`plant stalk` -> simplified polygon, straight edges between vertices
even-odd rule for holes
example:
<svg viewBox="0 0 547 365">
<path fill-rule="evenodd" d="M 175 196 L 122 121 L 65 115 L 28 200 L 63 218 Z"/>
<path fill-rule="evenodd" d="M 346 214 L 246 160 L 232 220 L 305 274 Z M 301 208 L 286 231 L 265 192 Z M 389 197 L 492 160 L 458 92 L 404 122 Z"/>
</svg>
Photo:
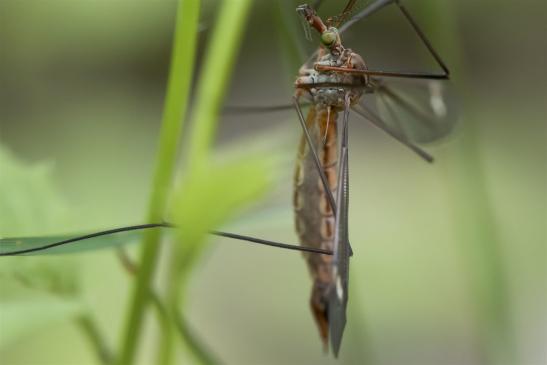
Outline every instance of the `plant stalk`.
<svg viewBox="0 0 547 365">
<path fill-rule="evenodd" d="M 177 151 L 182 132 L 184 117 L 186 113 L 190 91 L 195 59 L 200 5 L 200 0 L 180 0 L 177 8 L 175 29 L 171 62 L 158 148 L 156 159 L 156 165 L 149 205 L 148 222 L 158 222 L 163 220 L 167 203 L 168 195 L 174 173 Z M 125 325 L 118 364 L 123 365 L 129 365 L 134 363 L 138 342 L 141 336 L 144 314 L 149 298 L 150 287 L 159 254 L 161 234 L 160 230 L 153 229 L 145 233 L 139 269 Z"/>
<path fill-rule="evenodd" d="M 251 0 L 223 0 L 206 54 L 203 68 L 200 75 L 196 95 L 195 108 L 191 119 L 192 123 L 192 130 L 187 158 L 187 176 L 191 178 L 202 165 L 209 162 L 211 147 L 215 136 L 219 114 L 236 58 L 251 4 Z M 169 279 L 168 306 L 172 312 L 172 318 L 179 318 L 178 325 L 186 323 L 183 316 L 180 312 L 186 304 L 184 293 L 186 292 L 191 273 L 204 248 L 204 236 L 194 242 L 182 242 L 174 246 L 169 268 Z M 181 333 L 186 340 L 187 347 L 196 361 L 201 364 L 212 364 L 214 360 L 211 356 L 190 333 L 185 325 Z M 163 341 L 172 341 L 174 336 L 165 333 Z M 169 356 L 168 360 L 173 362 L 173 356 Z"/>
<path fill-rule="evenodd" d="M 100 332 L 98 327 L 95 322 L 90 315 L 83 315 L 77 318 L 77 322 L 80 327 L 82 331 L 87 337 L 90 343 L 93 347 L 98 359 L 102 365 L 106 365 L 111 364 L 114 358 L 111 349 L 109 348 Z"/>
</svg>

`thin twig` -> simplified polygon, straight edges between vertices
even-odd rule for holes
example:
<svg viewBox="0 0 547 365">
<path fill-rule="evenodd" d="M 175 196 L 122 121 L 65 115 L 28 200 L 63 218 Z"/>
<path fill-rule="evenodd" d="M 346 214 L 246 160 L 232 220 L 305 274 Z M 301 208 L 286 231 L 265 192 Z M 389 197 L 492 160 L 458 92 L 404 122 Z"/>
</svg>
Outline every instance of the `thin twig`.
<svg viewBox="0 0 547 365">
<path fill-rule="evenodd" d="M 204 364 L 209 365 L 218 364 L 219 362 L 211 356 L 211 352 L 207 350 L 203 344 L 192 332 L 180 311 L 177 306 L 170 312 L 163 303 L 158 294 L 151 288 L 149 295 L 156 312 L 162 331 L 170 331 L 172 325 L 174 325 L 184 344 L 191 347 L 196 356 L 200 358 Z M 124 249 L 117 249 L 117 255 L 122 265 L 128 274 L 135 276 L 139 269 L 136 263 L 132 260 Z M 168 359 L 159 359 L 161 364 Z"/>
<path fill-rule="evenodd" d="M 109 347 L 104 340 L 96 323 L 93 318 L 88 315 L 83 315 L 77 318 L 77 322 L 83 333 L 86 335 L 94 349 L 98 359 L 101 363 L 105 365 L 112 364 L 114 358 L 112 350 Z"/>
</svg>

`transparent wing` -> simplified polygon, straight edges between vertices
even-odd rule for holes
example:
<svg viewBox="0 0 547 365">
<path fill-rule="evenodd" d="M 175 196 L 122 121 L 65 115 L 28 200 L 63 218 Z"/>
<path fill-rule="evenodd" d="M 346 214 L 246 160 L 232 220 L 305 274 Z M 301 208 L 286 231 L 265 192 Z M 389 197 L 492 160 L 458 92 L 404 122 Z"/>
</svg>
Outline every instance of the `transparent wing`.
<svg viewBox="0 0 547 365">
<path fill-rule="evenodd" d="M 334 355 L 338 358 L 342 339 L 347 319 L 346 314 L 348 298 L 349 272 L 349 261 L 351 254 L 351 250 L 348 231 L 349 179 L 348 154 L 348 126 L 350 102 L 348 96 L 346 96 L 346 105 L 343 118 L 341 148 L 337 189 L 336 223 L 334 239 L 334 253 L 332 262 L 333 268 L 333 283 L 330 289 L 328 307 L 329 334 Z"/>
<path fill-rule="evenodd" d="M 408 141 L 420 144 L 430 143 L 446 137 L 454 128 L 459 118 L 456 98 L 449 82 L 434 80 L 429 81 L 417 80 L 392 80 L 388 81 L 373 79 L 372 83 L 375 96 L 375 105 L 365 104 L 369 108 L 376 109 L 378 114 L 392 129 L 396 130 L 406 137 Z M 366 103 L 366 99 L 372 99 L 364 97 Z"/>
</svg>

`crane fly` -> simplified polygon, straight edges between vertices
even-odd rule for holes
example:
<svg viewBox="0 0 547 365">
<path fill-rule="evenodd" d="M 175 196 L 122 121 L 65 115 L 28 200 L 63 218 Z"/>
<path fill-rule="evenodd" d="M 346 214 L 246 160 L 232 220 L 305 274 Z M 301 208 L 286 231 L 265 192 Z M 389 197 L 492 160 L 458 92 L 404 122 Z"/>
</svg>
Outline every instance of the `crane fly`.
<svg viewBox="0 0 547 365">
<path fill-rule="evenodd" d="M 346 310 L 348 299 L 349 260 L 352 254 L 348 233 L 349 176 L 349 150 L 348 143 L 350 110 L 364 118 L 428 162 L 434 159 L 416 144 L 434 141 L 449 133 L 455 123 L 443 99 L 443 89 L 439 81 L 449 79 L 449 70 L 407 9 L 397 0 L 374 0 L 360 11 L 356 10 L 357 0 L 349 0 L 339 15 L 323 20 L 312 6 L 306 4 L 298 6 L 296 10 L 305 27 L 306 38 L 311 38 L 312 29 L 320 36 L 320 46 L 300 69 L 295 82 L 295 91 L 292 103 L 280 106 L 231 108 L 231 111 L 268 112 L 294 108 L 302 129 L 302 136 L 299 144 L 293 182 L 293 203 L 296 232 L 301 244 L 295 245 L 221 231 L 211 231 L 213 235 L 303 252 L 313 281 L 310 304 L 324 346 L 327 350 L 329 341 L 334 354 L 338 356 L 346 321 Z M 370 69 L 360 55 L 343 45 L 341 35 L 354 24 L 391 4 L 396 6 L 441 69 L 441 73 L 402 72 Z M 168 223 L 154 223 L 120 228 L 79 236 L 65 236 L 45 242 L 39 238 L 17 238 L 0 240 L 0 256 L 29 254 L 99 237 L 115 235 L 123 232 L 174 226 Z M 393 79 L 408 79 L 421 80 L 419 84 L 399 84 Z M 305 117 L 301 105 L 303 101 L 311 105 Z M 376 108 L 367 103 L 372 95 L 376 98 Z M 19 245 L 23 240 L 32 245 L 23 249 Z M 316 7 L 322 2 L 317 0 Z"/>
<path fill-rule="evenodd" d="M 304 253 L 313 282 L 310 304 L 324 347 L 328 348 L 329 337 L 333 352 L 337 357 L 346 321 L 346 310 L 348 298 L 349 262 L 352 251 L 348 236 L 349 175 L 348 158 L 348 122 L 351 109 L 397 140 L 428 162 L 432 162 L 433 158 L 413 142 L 431 142 L 444 136 L 452 129 L 453 121 L 448 116 L 438 83 L 423 85 L 429 88 L 429 99 L 426 105 L 418 105 L 393 87 L 383 78 L 400 78 L 430 80 L 449 79 L 449 71 L 408 11 L 398 0 L 376 0 L 356 15 L 351 16 L 357 1 L 350 0 L 339 15 L 323 21 L 314 8 L 305 4 L 296 8 L 305 26 L 306 38 L 310 38 L 310 28 L 319 34 L 321 46 L 300 69 L 296 81 L 293 102 L 303 133 L 298 150 L 294 178 L 293 201 L 295 217 L 295 228 L 302 247 L 313 247 L 334 252 L 332 256 Z M 397 6 L 442 70 L 442 73 L 422 73 L 389 71 L 369 69 L 360 55 L 342 44 L 341 34 L 353 24 L 392 3 Z M 391 123 L 386 122 L 375 110 L 365 103 L 365 94 L 375 94 L 379 104 L 377 109 L 391 118 Z M 310 106 L 306 119 L 301 111 L 300 99 L 306 99 Z M 405 124 L 416 124 L 414 133 L 408 133 L 401 127 Z"/>
</svg>

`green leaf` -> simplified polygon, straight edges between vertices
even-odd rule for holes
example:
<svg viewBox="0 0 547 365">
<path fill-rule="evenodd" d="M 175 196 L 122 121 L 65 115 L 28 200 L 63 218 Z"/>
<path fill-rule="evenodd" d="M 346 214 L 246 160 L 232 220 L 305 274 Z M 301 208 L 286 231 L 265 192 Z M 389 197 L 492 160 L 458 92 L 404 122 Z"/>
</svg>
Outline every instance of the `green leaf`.
<svg viewBox="0 0 547 365">
<path fill-rule="evenodd" d="M 66 205 L 54 185 L 51 172 L 51 164 L 45 163 L 28 164 L 18 159 L 11 153 L 0 145 L 0 236 L 7 235 L 31 234 L 37 232 L 44 234 L 58 228 L 66 219 Z M 65 294 L 69 291 L 75 293 L 77 288 L 76 271 L 77 266 L 73 261 L 50 259 L 42 261 L 38 259 L 28 260 L 16 260 L 3 258 L 0 270 L 0 278 L 9 281 L 18 280 L 28 286 L 33 287 L 37 286 L 47 291 Z M 35 246 L 39 243 L 35 240 L 21 241 L 20 240 L 0 240 L 0 254 L 4 253 L 17 248 Z M 58 278 L 64 278 L 63 285 Z"/>
<path fill-rule="evenodd" d="M 245 157 L 229 162 L 218 163 L 213 162 L 205 163 L 196 168 L 191 176 L 187 176 L 174 195 L 172 210 L 173 222 L 180 228 L 178 234 L 185 246 L 199 244 L 206 233 L 210 230 L 221 225 L 242 210 L 244 206 L 254 201 L 266 192 L 274 177 L 274 161 L 267 157 Z"/>
<path fill-rule="evenodd" d="M 141 236 L 138 230 L 108 234 L 99 235 L 85 240 L 77 240 L 85 234 L 71 234 L 50 236 L 46 234 L 66 225 L 67 208 L 64 202 L 54 185 L 52 177 L 52 164 L 48 163 L 29 164 L 19 160 L 0 145 L 0 236 L 22 236 L 14 238 L 0 238 L 0 255 L 7 255 L 17 252 L 26 252 L 36 255 L 49 254 L 72 253 L 116 247 L 138 240 Z M 49 265 L 53 268 L 37 276 L 43 277 L 52 274 L 58 265 L 49 258 L 47 262 L 38 266 L 44 268 Z M 0 269 L 0 276 L 8 270 L 16 269 L 20 266 L 10 266 L 5 261 Z M 40 261 L 21 261 L 31 266 L 25 265 L 25 270 L 33 271 L 32 265 Z M 36 232 L 40 232 L 40 237 L 25 236 Z M 17 270 L 20 277 L 22 270 Z M 52 245 L 46 249 L 38 249 Z M 68 277 L 74 277 L 72 272 Z M 75 240 L 75 242 L 61 242 Z"/>
<path fill-rule="evenodd" d="M 55 296 L 40 292 L 36 290 L 18 290 L 18 295 L 7 300 L 3 299 L 0 303 L 0 348 L 10 345 L 20 338 L 58 323 L 64 321 L 73 319 L 85 313 L 86 308 L 82 303 L 73 298 L 67 297 Z M 4 297 L 5 292 L 4 287 L 2 291 Z"/>
<path fill-rule="evenodd" d="M 74 259 L 57 257 L 43 258 L 18 257 L 16 258 L 0 258 L 0 346 L 4 346 L 21 336 L 33 332 L 37 329 L 81 313 L 83 308 L 76 298 L 79 293 L 78 266 Z M 66 206 L 55 188 L 51 175 L 51 164 L 44 163 L 32 164 L 24 163 L 0 146 L 0 234 L 7 235 L 28 234 L 50 232 L 58 228 L 62 223 L 66 223 Z M 0 253 L 23 246 L 38 245 L 38 241 L 34 239 L 29 241 L 0 240 Z"/>
<path fill-rule="evenodd" d="M 63 222 L 67 222 L 66 205 L 54 185 L 51 174 L 52 168 L 52 163 L 44 163 L 28 164 L 17 159 L 8 151 L 0 145 L 0 236 L 30 234 L 38 233 L 42 234 L 52 232 Z"/>
<path fill-rule="evenodd" d="M 2 292 L 1 300 L 9 297 L 3 289 L 7 285 L 17 285 L 21 287 L 34 289 L 58 295 L 78 295 L 78 275 L 76 262 L 71 259 L 58 257 L 45 259 L 41 258 L 27 258 L 2 258 L 2 265 L 0 265 L 0 288 Z"/>
</svg>

